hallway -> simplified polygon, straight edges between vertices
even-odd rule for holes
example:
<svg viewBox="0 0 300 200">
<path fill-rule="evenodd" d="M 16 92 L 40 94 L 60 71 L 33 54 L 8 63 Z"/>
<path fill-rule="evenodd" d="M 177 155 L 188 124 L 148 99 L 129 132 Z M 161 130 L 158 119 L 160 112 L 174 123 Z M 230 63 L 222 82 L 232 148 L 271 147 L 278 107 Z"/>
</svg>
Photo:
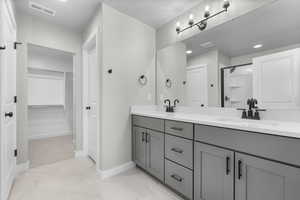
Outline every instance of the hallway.
<svg viewBox="0 0 300 200">
<path fill-rule="evenodd" d="M 103 180 L 97 175 L 94 163 L 85 157 L 80 159 L 72 159 L 31 169 L 17 178 L 13 187 L 9 200 L 180 200 L 180 198 L 154 179 L 137 169 L 133 169 L 114 177 Z"/>
</svg>

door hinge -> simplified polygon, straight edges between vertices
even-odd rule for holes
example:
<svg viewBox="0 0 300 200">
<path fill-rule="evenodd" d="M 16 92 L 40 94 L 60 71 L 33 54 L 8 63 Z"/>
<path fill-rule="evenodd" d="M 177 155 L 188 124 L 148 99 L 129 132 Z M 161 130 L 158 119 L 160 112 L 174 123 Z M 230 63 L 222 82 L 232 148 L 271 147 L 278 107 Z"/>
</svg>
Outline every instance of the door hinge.
<svg viewBox="0 0 300 200">
<path fill-rule="evenodd" d="M 14 96 L 14 103 L 17 103 L 17 96 Z"/>
<path fill-rule="evenodd" d="M 14 49 L 16 50 L 18 45 L 22 45 L 24 43 L 18 42 L 14 42 Z"/>
<path fill-rule="evenodd" d="M 18 150 L 16 148 L 14 151 L 14 156 L 17 157 L 18 155 Z"/>
</svg>

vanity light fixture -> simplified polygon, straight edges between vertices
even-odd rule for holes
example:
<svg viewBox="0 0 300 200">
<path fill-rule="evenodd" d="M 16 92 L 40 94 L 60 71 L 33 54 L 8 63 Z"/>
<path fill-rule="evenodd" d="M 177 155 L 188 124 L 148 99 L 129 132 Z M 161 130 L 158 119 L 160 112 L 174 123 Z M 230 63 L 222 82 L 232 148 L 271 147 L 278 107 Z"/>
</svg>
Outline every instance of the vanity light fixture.
<svg viewBox="0 0 300 200">
<path fill-rule="evenodd" d="M 264 46 L 261 44 L 257 44 L 252 47 L 255 49 L 262 48 Z"/>
<path fill-rule="evenodd" d="M 181 26 L 180 22 L 177 22 L 176 25 L 176 30 L 177 34 L 179 34 L 187 30 L 196 26 L 202 31 L 206 29 L 208 20 L 209 20 L 225 12 L 227 12 L 229 7 L 230 7 L 230 3 L 229 0 L 224 0 L 223 3 L 223 10 L 220 11 L 216 13 L 211 15 L 210 10 L 210 6 L 206 6 L 205 9 L 204 15 L 204 19 L 200 20 L 200 21 L 195 23 L 194 20 L 194 16 L 192 13 L 189 17 L 188 26 L 182 29 Z"/>
</svg>

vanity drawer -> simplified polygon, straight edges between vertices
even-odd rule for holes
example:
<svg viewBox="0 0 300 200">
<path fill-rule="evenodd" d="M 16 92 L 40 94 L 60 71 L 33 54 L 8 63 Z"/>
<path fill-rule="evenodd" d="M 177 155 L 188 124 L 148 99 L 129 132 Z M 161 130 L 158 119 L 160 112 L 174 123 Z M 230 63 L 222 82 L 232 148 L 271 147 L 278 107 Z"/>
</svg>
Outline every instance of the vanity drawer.
<svg viewBox="0 0 300 200">
<path fill-rule="evenodd" d="M 195 140 L 206 143 L 242 152 L 277 161 L 293 165 L 300 166 L 300 139 L 267 134 L 261 133 L 238 130 L 225 128 L 202 125 L 195 125 Z"/>
<path fill-rule="evenodd" d="M 193 141 L 177 137 L 176 136 L 166 135 L 165 140 L 165 155 L 168 159 L 178 163 L 182 165 L 191 169 L 193 169 Z"/>
<path fill-rule="evenodd" d="M 168 186 L 172 188 L 184 196 L 189 199 L 193 199 L 193 172 L 190 170 L 165 159 L 165 182 Z"/>
<path fill-rule="evenodd" d="M 141 116 L 133 115 L 132 120 L 133 125 L 146 128 L 163 132 L 164 130 L 164 120 L 155 118 L 145 117 Z"/>
<path fill-rule="evenodd" d="M 190 139 L 193 139 L 193 124 L 190 123 L 180 122 L 166 120 L 165 123 L 165 132 L 171 134 L 182 137 Z"/>
</svg>

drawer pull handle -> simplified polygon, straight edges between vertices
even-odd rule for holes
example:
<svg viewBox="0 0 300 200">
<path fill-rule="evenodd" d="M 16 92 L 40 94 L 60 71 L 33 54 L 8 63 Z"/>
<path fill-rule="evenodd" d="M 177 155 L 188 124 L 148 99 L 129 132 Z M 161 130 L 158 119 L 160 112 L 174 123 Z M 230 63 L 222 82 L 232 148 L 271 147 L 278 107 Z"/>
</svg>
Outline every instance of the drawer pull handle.
<svg viewBox="0 0 300 200">
<path fill-rule="evenodd" d="M 226 157 L 226 175 L 229 175 L 230 173 L 230 157 Z"/>
<path fill-rule="evenodd" d="M 242 177 L 242 162 L 240 159 L 238 162 L 238 179 L 240 180 Z"/>
<path fill-rule="evenodd" d="M 176 153 L 182 154 L 184 151 L 181 149 L 177 148 L 173 148 L 170 150 Z"/>
<path fill-rule="evenodd" d="M 180 182 L 184 181 L 183 180 L 183 178 L 178 175 L 174 174 L 172 174 L 171 177 L 172 178 L 177 181 Z"/>
<path fill-rule="evenodd" d="M 183 128 L 175 127 L 170 127 L 170 129 L 177 131 L 183 131 Z"/>
</svg>

